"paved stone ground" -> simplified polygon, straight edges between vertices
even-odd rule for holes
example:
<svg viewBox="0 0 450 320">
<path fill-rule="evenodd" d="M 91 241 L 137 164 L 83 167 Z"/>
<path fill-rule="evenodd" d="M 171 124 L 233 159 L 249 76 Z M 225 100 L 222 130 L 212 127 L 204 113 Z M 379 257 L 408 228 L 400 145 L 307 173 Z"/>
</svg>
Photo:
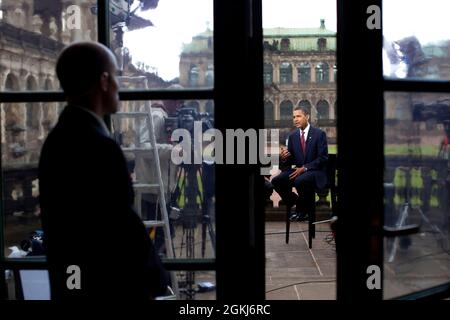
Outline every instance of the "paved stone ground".
<svg viewBox="0 0 450 320">
<path fill-rule="evenodd" d="M 312 249 L 308 249 L 308 226 L 306 222 L 299 222 L 291 223 L 291 227 L 289 244 L 285 244 L 285 222 L 266 222 L 266 299 L 271 300 L 334 300 L 336 296 L 336 257 L 334 244 L 325 241 L 330 235 L 329 224 L 324 224 L 316 226 L 316 236 L 312 244 Z"/>
</svg>

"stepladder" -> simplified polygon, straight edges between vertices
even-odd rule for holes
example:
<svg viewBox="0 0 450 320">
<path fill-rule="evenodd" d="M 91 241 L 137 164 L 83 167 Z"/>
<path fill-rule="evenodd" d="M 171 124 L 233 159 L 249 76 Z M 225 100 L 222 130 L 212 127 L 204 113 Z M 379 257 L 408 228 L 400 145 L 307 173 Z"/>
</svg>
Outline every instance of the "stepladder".
<svg viewBox="0 0 450 320">
<path fill-rule="evenodd" d="M 170 158 L 171 146 L 166 144 L 158 144 L 156 138 L 154 121 L 151 103 L 147 100 L 138 111 L 130 111 L 118 112 L 112 116 L 113 131 L 117 139 L 117 133 L 121 133 L 121 128 L 127 128 L 134 133 L 131 138 L 126 141 L 122 138 L 118 139 L 124 153 L 127 159 L 133 159 L 135 164 L 133 176 L 134 202 L 135 209 L 150 234 L 155 234 L 157 229 L 162 229 L 163 233 L 165 252 L 167 258 L 175 258 L 175 255 L 170 226 L 167 202 L 167 197 L 170 193 L 169 185 L 171 180 L 169 171 L 170 169 Z M 156 200 L 156 205 L 155 212 L 150 218 L 146 213 L 142 206 L 143 202 L 143 196 L 152 195 Z M 171 272 L 171 283 L 175 296 L 179 296 L 178 284 L 175 272 Z M 161 169 L 162 165 L 164 168 L 163 173 Z M 160 160 L 163 156 L 163 162 Z"/>
</svg>

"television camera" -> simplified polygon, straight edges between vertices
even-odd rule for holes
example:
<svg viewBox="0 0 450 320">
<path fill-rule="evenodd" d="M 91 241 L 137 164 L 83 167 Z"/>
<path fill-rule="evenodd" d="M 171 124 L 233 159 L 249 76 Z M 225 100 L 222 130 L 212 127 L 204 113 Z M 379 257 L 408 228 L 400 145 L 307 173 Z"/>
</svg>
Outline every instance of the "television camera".
<svg viewBox="0 0 450 320">
<path fill-rule="evenodd" d="M 198 112 L 196 108 L 183 105 L 177 112 L 176 116 L 172 117 L 168 117 L 165 122 L 167 132 L 170 133 L 176 129 L 185 129 L 190 132 L 192 138 L 194 133 L 194 128 L 195 122 L 201 122 L 202 126 L 202 133 L 209 129 L 213 128 L 214 124 L 214 120 L 213 116 L 208 113 L 202 113 Z"/>
<path fill-rule="evenodd" d="M 186 258 L 195 258 L 195 236 L 197 225 L 201 220 L 201 240 L 202 258 L 205 254 L 206 240 L 207 233 L 209 233 L 213 251 L 215 250 L 215 233 L 211 219 L 212 200 L 214 196 L 214 165 L 206 163 L 199 164 L 189 163 L 182 163 L 178 168 L 176 188 L 174 192 L 171 196 L 172 200 L 172 205 L 175 206 L 183 200 L 184 204 L 181 209 L 172 206 L 172 213 L 176 210 L 176 219 L 182 223 L 183 231 L 181 249 L 186 248 Z M 200 122 L 202 134 L 209 129 L 213 128 L 213 118 L 211 114 L 198 112 L 196 108 L 187 106 L 182 106 L 174 117 L 165 118 L 166 129 L 169 134 L 176 129 L 186 129 L 190 134 L 191 139 L 194 139 L 194 130 L 196 122 Z M 187 299 L 193 299 L 196 292 L 194 288 L 195 278 L 195 272 L 187 272 L 184 285 L 180 286 Z M 191 143 L 191 148 L 194 148 L 194 143 Z"/>
</svg>

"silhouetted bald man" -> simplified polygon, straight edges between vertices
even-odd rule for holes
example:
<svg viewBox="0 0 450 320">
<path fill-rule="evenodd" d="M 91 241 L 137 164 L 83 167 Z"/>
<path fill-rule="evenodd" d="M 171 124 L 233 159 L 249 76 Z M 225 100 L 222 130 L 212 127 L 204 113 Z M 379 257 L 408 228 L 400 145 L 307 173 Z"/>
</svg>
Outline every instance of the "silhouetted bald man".
<svg viewBox="0 0 450 320">
<path fill-rule="evenodd" d="M 49 266 L 52 299 L 148 299 L 165 293 L 168 281 L 145 227 L 132 208 L 134 195 L 129 174 L 122 150 L 111 137 L 102 117 L 116 112 L 119 106 L 118 83 L 115 75 L 117 68 L 115 57 L 108 48 L 98 43 L 80 42 L 69 46 L 62 51 L 57 63 L 56 72 L 68 103 L 61 115 L 57 124 L 47 137 L 42 150 L 39 167 L 40 199 L 44 240 Z M 80 268 L 80 288 L 74 273 L 67 271 L 72 264 Z"/>
</svg>

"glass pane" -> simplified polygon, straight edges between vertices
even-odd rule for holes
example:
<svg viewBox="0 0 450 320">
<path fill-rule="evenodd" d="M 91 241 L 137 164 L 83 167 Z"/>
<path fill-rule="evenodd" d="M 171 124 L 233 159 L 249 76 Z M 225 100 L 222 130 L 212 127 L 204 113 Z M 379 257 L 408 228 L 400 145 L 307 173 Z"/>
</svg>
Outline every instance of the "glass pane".
<svg viewBox="0 0 450 320">
<path fill-rule="evenodd" d="M 121 113 L 113 116 L 113 135 L 124 149 L 134 181 L 136 209 L 144 221 L 163 219 L 165 213 L 161 211 L 157 188 L 151 188 L 150 185 L 158 182 L 155 158 L 151 147 L 146 116 L 151 105 L 156 138 L 158 145 L 162 179 L 165 190 L 165 198 L 171 238 L 165 228 L 155 228 L 154 233 L 155 243 L 161 254 L 168 258 L 208 258 L 215 257 L 215 196 L 214 179 L 215 171 L 214 162 L 204 157 L 197 161 L 194 155 L 197 151 L 203 155 L 210 142 L 197 143 L 196 136 L 213 127 L 213 118 L 214 106 L 213 101 L 127 101 L 121 103 Z M 180 132 L 185 133 L 190 145 L 188 151 L 176 135 Z M 190 158 L 180 158 L 180 152 L 175 151 L 181 147 L 183 155 Z M 141 117 L 134 116 L 129 112 L 142 112 Z"/>
<path fill-rule="evenodd" d="M 50 292 L 48 274 L 47 270 L 6 270 L 7 300 L 50 300 Z M 214 271 L 177 271 L 173 273 L 178 282 L 178 300 L 216 300 L 216 277 Z M 162 296 L 155 298 L 158 300 L 175 300 L 175 296 L 168 293 L 168 296 Z"/>
<path fill-rule="evenodd" d="M 401 237 L 385 238 L 384 257 L 384 298 L 391 298 L 435 286 L 450 281 L 449 202 L 449 172 L 450 94 L 412 93 L 385 93 L 385 225 L 392 228 L 420 225 L 419 233 Z"/>
<path fill-rule="evenodd" d="M 46 137 L 51 129 L 56 123 L 62 104 L 58 103 L 37 103 L 9 103 L 1 104 L 1 153 L 3 181 L 3 202 L 5 225 L 5 255 L 8 256 L 14 252 L 9 247 L 17 247 L 17 249 L 25 249 L 23 254 L 34 255 L 39 253 L 29 251 L 33 248 L 28 246 L 31 240 L 36 244 L 38 249 L 40 238 L 39 234 L 41 227 L 39 216 L 40 212 L 38 199 L 39 193 L 37 176 L 38 164 L 41 148 Z"/>
<path fill-rule="evenodd" d="M 96 1 L 46 1 L 2 0 L 0 14 L 0 31 L 2 42 L 0 53 L 2 57 L 2 66 L 0 74 L 0 90 L 14 91 L 37 90 L 55 90 L 59 88 L 59 83 L 55 71 L 56 60 L 59 53 L 67 44 L 82 40 L 97 40 L 97 17 L 95 13 Z M 27 49 L 20 51 L 16 50 L 18 43 Z"/>
<path fill-rule="evenodd" d="M 216 300 L 216 275 L 215 271 L 176 271 L 175 273 L 178 280 L 179 292 L 179 300 Z"/>
<path fill-rule="evenodd" d="M 417 0 L 397 0 L 393 1 L 383 1 L 383 34 L 384 38 L 383 53 L 383 70 L 385 78 L 403 79 L 450 80 L 450 52 L 449 48 L 450 42 L 450 23 L 447 14 L 450 9 L 450 3 L 445 0 L 431 0 L 426 2 Z"/>
<path fill-rule="evenodd" d="M 264 107 L 264 120 L 265 128 L 270 129 L 266 142 L 265 153 L 278 160 L 280 147 L 285 147 L 289 136 L 297 130 L 293 123 L 294 108 L 303 107 L 309 115 L 309 124 L 326 132 L 329 154 L 336 154 L 336 85 L 334 72 L 336 63 L 336 0 L 309 1 L 305 0 L 262 0 L 263 18 Z M 333 245 L 334 237 L 329 221 L 316 226 L 316 238 L 312 244 L 313 256 L 308 249 L 308 224 L 303 221 L 295 221 L 290 224 L 291 233 L 289 245 L 285 241 L 286 200 L 279 194 L 289 195 L 289 185 L 286 192 L 275 186 L 277 179 L 291 169 L 275 161 L 268 163 L 265 177 L 266 250 L 266 299 L 335 299 L 335 277 L 336 259 Z M 330 188 L 312 191 L 311 204 L 316 206 L 316 220 L 329 220 L 333 214 Z M 299 200 L 297 210 L 291 209 L 293 214 L 298 212 L 307 213 L 309 208 L 301 208 Z M 296 188 L 291 188 L 294 193 L 301 194 Z M 312 281 L 311 285 L 302 283 L 306 281 Z M 324 281 L 327 283 L 314 283 Z"/>
<path fill-rule="evenodd" d="M 111 46 L 116 54 L 123 75 L 136 79 L 138 86 L 127 85 L 123 84 L 122 88 L 132 89 L 137 88 L 145 89 L 184 88 L 213 88 L 214 79 L 213 42 L 213 0 L 186 1 L 182 0 L 160 1 L 150 1 L 150 5 L 145 6 L 143 1 L 133 0 L 129 8 L 126 1 L 117 1 L 110 2 L 115 9 L 111 15 Z"/>
<path fill-rule="evenodd" d="M 48 270 L 6 270 L 5 275 L 6 275 L 7 291 L 7 300 L 50 300 L 50 288 L 48 274 Z"/>
</svg>

